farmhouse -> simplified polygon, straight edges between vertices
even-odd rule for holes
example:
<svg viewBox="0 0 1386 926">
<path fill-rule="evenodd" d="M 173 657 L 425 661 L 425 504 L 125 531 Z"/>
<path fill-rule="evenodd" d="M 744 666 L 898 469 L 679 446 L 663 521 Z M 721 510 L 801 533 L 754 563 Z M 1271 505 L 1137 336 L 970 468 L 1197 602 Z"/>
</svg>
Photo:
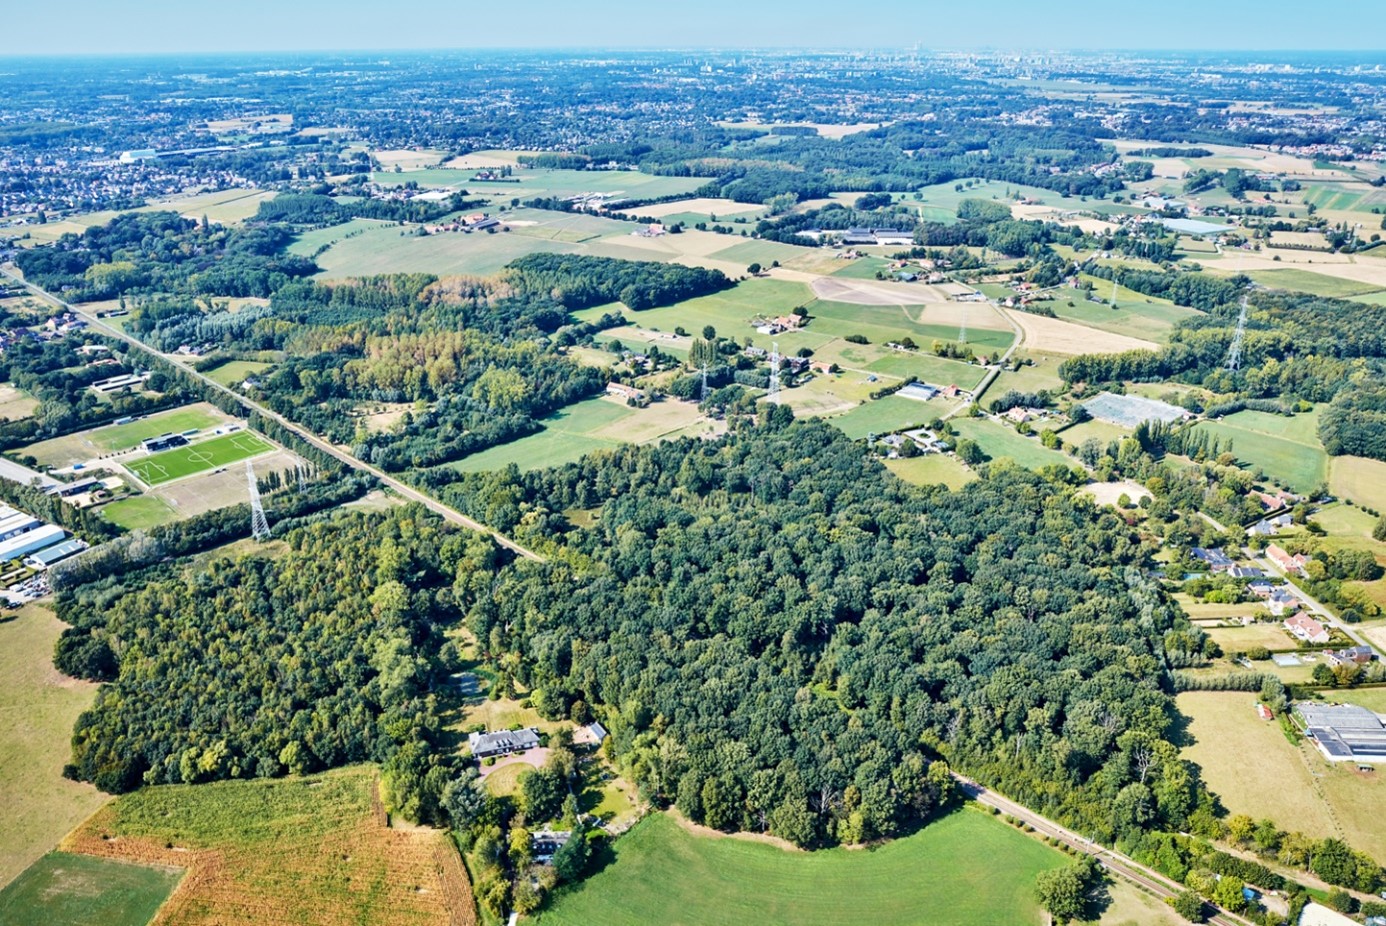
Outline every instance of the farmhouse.
<svg viewBox="0 0 1386 926">
<path fill-rule="evenodd" d="M 606 394 L 629 401 L 640 402 L 646 400 L 647 396 L 642 390 L 628 385 L 616 382 L 611 382 L 606 385 Z"/>
<path fill-rule="evenodd" d="M 499 731 L 491 733 L 470 733 L 468 743 L 473 756 L 478 760 L 524 752 L 539 747 L 540 742 L 537 728 L 527 728 L 516 731 Z"/>
<path fill-rule="evenodd" d="M 1291 633 L 1304 642 L 1318 644 L 1327 643 L 1330 638 L 1328 630 L 1318 621 L 1304 613 L 1299 613 L 1283 622 L 1283 626 Z"/>
<path fill-rule="evenodd" d="M 1309 702 L 1299 702 L 1294 705 L 1293 713 L 1306 734 L 1313 740 L 1329 762 L 1386 759 L 1386 727 L 1378 715 L 1364 708 L 1352 705 L 1326 705 Z"/>
<path fill-rule="evenodd" d="M 538 864 L 548 864 L 552 862 L 553 856 L 571 839 L 571 831 L 538 830 L 531 835 L 531 848 L 532 856 Z"/>
<path fill-rule="evenodd" d="M 1282 548 L 1275 544 L 1270 544 L 1266 550 L 1266 554 L 1283 572 L 1304 575 L 1304 566 L 1308 559 L 1304 554 L 1291 555 Z"/>
</svg>

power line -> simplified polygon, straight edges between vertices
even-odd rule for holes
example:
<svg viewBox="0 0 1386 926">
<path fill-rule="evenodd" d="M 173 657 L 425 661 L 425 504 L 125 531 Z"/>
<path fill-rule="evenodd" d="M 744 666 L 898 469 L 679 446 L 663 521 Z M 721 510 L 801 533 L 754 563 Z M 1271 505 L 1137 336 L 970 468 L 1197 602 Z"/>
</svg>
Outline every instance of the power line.
<svg viewBox="0 0 1386 926">
<path fill-rule="evenodd" d="M 257 540 L 267 539 L 270 535 L 270 529 L 260 495 L 256 478 L 251 461 L 247 461 L 246 465 L 249 487 L 250 502 L 252 511 L 251 524 L 252 536 Z"/>
<path fill-rule="evenodd" d="M 1230 347 L 1225 367 L 1228 372 L 1233 373 L 1237 372 L 1240 367 L 1248 310 L 1249 294 L 1243 294 L 1240 303 L 1240 308 L 1238 320 L 1233 340 Z"/>
<path fill-rule="evenodd" d="M 780 358 L 777 342 L 772 342 L 772 352 L 770 358 L 770 375 L 767 399 L 773 404 L 779 404 L 779 388 Z"/>
</svg>

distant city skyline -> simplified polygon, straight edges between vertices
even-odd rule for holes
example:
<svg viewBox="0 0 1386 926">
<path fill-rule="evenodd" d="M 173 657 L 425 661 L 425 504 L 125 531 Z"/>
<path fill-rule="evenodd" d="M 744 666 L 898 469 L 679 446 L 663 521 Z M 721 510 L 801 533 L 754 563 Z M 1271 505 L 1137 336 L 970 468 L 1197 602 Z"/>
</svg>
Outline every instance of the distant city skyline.
<svg viewBox="0 0 1386 926">
<path fill-rule="evenodd" d="M 214 5 L 172 0 L 71 0 L 65 3 L 16 5 L 4 13 L 9 36 L 6 55 L 498 48 L 658 48 L 662 47 L 881 48 L 1061 50 L 1123 50 L 1370 51 L 1386 44 L 1386 4 L 1360 4 L 1331 28 L 1305 28 L 1303 5 L 1282 0 L 1264 0 L 1251 11 L 1239 5 L 1169 0 L 1142 10 L 1095 0 L 1071 0 L 1060 8 L 1024 0 L 980 0 L 967 4 L 926 0 L 883 0 L 850 8 L 831 0 L 709 0 L 675 6 L 630 0 L 534 0 L 524 5 L 425 0 L 403 5 L 357 0 L 240 0 Z"/>
</svg>

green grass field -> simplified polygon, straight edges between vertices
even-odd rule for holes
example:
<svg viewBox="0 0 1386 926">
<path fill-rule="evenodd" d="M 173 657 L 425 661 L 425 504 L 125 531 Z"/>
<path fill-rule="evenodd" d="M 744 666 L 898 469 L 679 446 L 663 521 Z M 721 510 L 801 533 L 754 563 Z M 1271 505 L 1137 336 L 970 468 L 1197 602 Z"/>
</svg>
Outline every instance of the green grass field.
<svg viewBox="0 0 1386 926">
<path fill-rule="evenodd" d="M 99 511 L 107 520 L 127 530 L 143 530 L 176 520 L 177 514 L 163 499 L 153 496 L 143 495 L 119 500 L 103 506 Z"/>
<path fill-rule="evenodd" d="M 826 419 L 853 440 L 865 438 L 870 434 L 882 434 L 925 425 L 945 412 L 947 406 L 892 395 L 876 400 L 870 400 L 841 415 Z"/>
<path fill-rule="evenodd" d="M 573 924 L 615 926 L 653 923 L 707 926 L 753 923 L 763 926 L 833 924 L 948 924 L 952 926 L 1039 923 L 1041 915 L 1033 898 L 1033 881 L 1038 872 L 1064 864 L 1065 856 L 981 812 L 965 809 L 935 822 L 916 834 L 864 852 L 836 849 L 802 854 L 747 840 L 692 835 L 664 814 L 649 817 L 615 843 L 615 861 L 573 890 L 561 892 L 537 920 L 544 926 Z"/>
<path fill-rule="evenodd" d="M 1344 456 L 1332 458 L 1330 469 L 1330 489 L 1336 496 L 1380 510 L 1386 510 L 1386 462 L 1359 457 Z"/>
<path fill-rule="evenodd" d="M 228 420 L 227 416 L 208 404 L 201 404 L 152 414 L 127 424 L 106 426 L 37 443 L 25 448 L 24 453 L 32 455 L 42 463 L 58 466 L 89 459 L 97 455 L 127 450 L 138 446 L 142 440 L 163 434 L 212 427 Z"/>
<path fill-rule="evenodd" d="M 267 440 L 251 432 L 242 431 L 155 454 L 136 462 L 126 464 L 126 468 L 140 480 L 152 486 L 247 459 L 275 449 Z"/>
<path fill-rule="evenodd" d="M 1288 418 L 1257 412 L 1241 412 L 1219 421 L 1198 423 L 1197 428 L 1211 433 L 1223 440 L 1231 439 L 1233 453 L 1238 460 L 1297 491 L 1308 491 L 1325 482 L 1328 474 L 1328 458 L 1311 429 L 1311 415 Z"/>
<path fill-rule="evenodd" d="M 1386 835 L 1376 814 L 1362 814 L 1362 808 L 1377 806 L 1386 798 L 1386 784 L 1379 775 L 1363 776 L 1348 768 L 1352 763 L 1328 763 L 1308 741 L 1292 746 L 1275 722 L 1262 721 L 1254 712 L 1255 694 L 1235 692 L 1190 692 L 1177 696 L 1178 709 L 1191 719 L 1187 730 L 1193 741 L 1182 750 L 1183 757 L 1201 766 L 1203 778 L 1232 814 L 1245 813 L 1257 819 L 1270 817 L 1280 828 L 1299 831 L 1316 838 L 1335 836 L 1376 857 L 1386 854 Z M 1344 700 L 1350 700 L 1350 694 L 1333 692 Z"/>
<path fill-rule="evenodd" d="M 70 757 L 70 738 L 77 716 L 93 704 L 97 686 L 63 677 L 52 667 L 54 645 L 65 626 L 45 607 L 30 604 L 0 619 L 0 730 L 0 801 L 6 809 L 4 834 L 0 841 L 0 886 L 8 883 L 43 855 L 55 847 L 64 834 L 108 799 L 93 787 L 62 778 L 62 766 Z M 0 914 L 0 922 L 11 922 Z"/>
<path fill-rule="evenodd" d="M 1021 435 L 1009 427 L 986 419 L 959 418 L 950 421 L 961 437 L 975 441 L 992 460 L 1007 458 L 1026 468 L 1037 469 L 1050 464 L 1069 466 L 1074 465 L 1073 460 L 1062 453 L 1043 447 L 1038 438 Z"/>
<path fill-rule="evenodd" d="M 1250 271 L 1247 275 L 1259 284 L 1272 288 L 1296 291 L 1316 295 L 1341 298 L 1379 291 L 1382 287 L 1374 284 L 1303 270 L 1289 268 L 1283 269 Z"/>
<path fill-rule="evenodd" d="M 501 469 L 513 463 L 523 470 L 539 469 L 576 461 L 590 452 L 615 448 L 627 443 L 644 443 L 696 430 L 702 418 L 694 405 L 669 399 L 642 409 L 631 408 L 608 398 L 596 397 L 569 406 L 542 421 L 544 430 L 515 441 L 486 449 L 444 466 L 463 472 L 475 472 Z"/>
<path fill-rule="evenodd" d="M 258 361 L 232 360 L 204 372 L 208 377 L 219 384 L 230 387 L 242 383 L 246 378 L 261 373 L 272 364 Z"/>
<path fill-rule="evenodd" d="M 1181 320 L 1200 313 L 1194 309 L 1177 306 L 1166 300 L 1149 297 L 1118 286 L 1116 306 L 1086 301 L 1081 291 L 1060 290 L 1056 292 L 1054 300 L 1043 304 L 1052 309 L 1058 317 L 1114 333 L 1163 343 L 1167 343 L 1174 326 Z M 1085 275 L 1082 277 L 1094 285 L 1096 294 L 1107 300 L 1111 299 L 1112 287 L 1110 282 Z"/>
<path fill-rule="evenodd" d="M 957 489 L 978 478 L 974 473 L 953 457 L 939 454 L 929 454 L 912 458 L 901 458 L 883 461 L 886 468 L 903 480 L 915 485 L 928 485 L 941 484 Z"/>
<path fill-rule="evenodd" d="M 140 865 L 60 852 L 55 852 L 44 857 L 0 893 L 0 921 L 9 926 L 146 926 L 176 886 L 183 874 L 179 869 Z"/>
</svg>

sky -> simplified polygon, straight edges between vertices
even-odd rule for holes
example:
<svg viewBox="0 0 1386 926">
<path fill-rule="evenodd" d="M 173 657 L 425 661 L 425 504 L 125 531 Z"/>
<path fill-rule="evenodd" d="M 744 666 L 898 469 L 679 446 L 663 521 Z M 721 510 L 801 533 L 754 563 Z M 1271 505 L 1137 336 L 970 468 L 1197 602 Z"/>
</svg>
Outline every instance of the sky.
<svg viewBox="0 0 1386 926">
<path fill-rule="evenodd" d="M 1234 49 L 1359 50 L 1386 47 L 1386 1 L 1368 0 L 1338 8 L 1322 27 L 1307 28 L 1303 0 L 1218 3 L 1214 0 L 1157 0 L 1139 5 L 1128 0 L 881 0 L 854 3 L 830 0 L 487 0 L 50 0 L 4 3 L 5 54 L 175 53 L 278 50 L 461 48 L 731 48 L 740 47 L 873 48 L 920 46 L 926 49 Z"/>
</svg>

